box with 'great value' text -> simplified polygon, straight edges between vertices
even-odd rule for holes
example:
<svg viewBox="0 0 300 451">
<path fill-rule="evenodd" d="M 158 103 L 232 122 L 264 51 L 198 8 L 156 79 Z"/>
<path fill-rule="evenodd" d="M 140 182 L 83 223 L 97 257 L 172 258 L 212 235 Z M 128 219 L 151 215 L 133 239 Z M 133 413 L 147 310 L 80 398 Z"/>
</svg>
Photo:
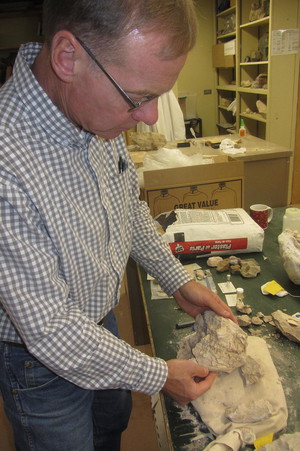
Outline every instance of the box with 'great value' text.
<svg viewBox="0 0 300 451">
<path fill-rule="evenodd" d="M 180 209 L 213 209 L 236 208 L 243 208 L 244 184 L 244 167 L 242 161 L 235 161 L 230 156 L 213 156 L 213 163 L 173 168 L 145 171 L 144 174 L 144 187 L 141 193 L 141 198 L 145 200 L 149 205 L 152 216 L 155 217 L 165 212 Z"/>
</svg>

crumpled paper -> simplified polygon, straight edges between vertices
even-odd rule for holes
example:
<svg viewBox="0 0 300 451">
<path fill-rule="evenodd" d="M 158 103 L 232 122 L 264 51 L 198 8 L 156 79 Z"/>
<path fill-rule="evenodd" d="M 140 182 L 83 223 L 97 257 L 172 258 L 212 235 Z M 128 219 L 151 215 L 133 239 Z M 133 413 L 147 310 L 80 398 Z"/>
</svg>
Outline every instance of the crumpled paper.
<svg viewBox="0 0 300 451">
<path fill-rule="evenodd" d="M 241 447 L 243 443 L 254 443 L 255 439 L 255 435 L 250 429 L 246 428 L 235 429 L 230 431 L 212 442 L 206 447 L 205 446 L 205 451 L 210 451 L 208 450 L 217 451 L 233 451 L 237 450 Z"/>
<path fill-rule="evenodd" d="M 291 281 L 295 284 L 300 286 L 300 236 L 298 232 L 286 229 L 278 236 L 279 247 L 279 251 L 281 256 L 283 260 L 283 265 L 288 276 Z"/>
<path fill-rule="evenodd" d="M 246 152 L 246 148 L 245 147 L 237 148 L 236 143 L 230 139 L 228 138 L 226 138 L 222 140 L 220 144 L 220 149 L 223 153 L 228 154 L 233 154 L 244 153 Z"/>
<path fill-rule="evenodd" d="M 137 169 L 137 172 L 139 180 L 139 184 L 140 188 L 144 188 L 144 172 L 152 170 L 158 170 L 170 168 L 190 166 L 205 164 L 212 164 L 214 160 L 211 158 L 203 158 L 202 153 L 196 153 L 192 155 L 187 155 L 180 151 L 180 149 L 171 149 L 165 147 L 158 149 L 155 153 L 147 154 L 143 161 L 143 166 Z"/>
<path fill-rule="evenodd" d="M 248 341 L 247 354 L 256 359 L 258 357 L 265 375 L 256 383 L 251 385 L 245 385 L 239 369 L 234 370 L 231 374 L 219 373 L 213 385 L 209 390 L 194 401 L 192 403 L 203 421 L 217 438 L 204 449 L 215 451 L 231 450 L 235 451 L 239 450 L 242 445 L 249 444 L 253 444 L 256 439 L 263 436 L 280 431 L 286 426 L 288 414 L 284 392 L 276 369 L 271 358 L 266 342 L 262 338 L 249 336 Z M 245 419 L 245 422 L 229 420 L 225 413 L 227 408 L 233 406 L 248 406 L 259 400 L 264 400 L 272 406 L 272 414 L 266 416 L 259 421 L 251 422 Z"/>
</svg>

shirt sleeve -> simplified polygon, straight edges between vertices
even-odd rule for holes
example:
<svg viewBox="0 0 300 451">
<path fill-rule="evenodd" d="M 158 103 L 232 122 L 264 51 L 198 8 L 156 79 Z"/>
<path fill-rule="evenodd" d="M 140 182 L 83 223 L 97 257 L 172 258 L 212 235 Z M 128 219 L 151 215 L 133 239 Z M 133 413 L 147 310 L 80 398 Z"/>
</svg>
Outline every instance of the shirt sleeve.
<svg viewBox="0 0 300 451">
<path fill-rule="evenodd" d="M 149 274 L 156 278 L 165 292 L 170 296 L 184 284 L 191 280 L 191 277 L 177 258 L 172 253 L 168 244 L 162 240 L 161 235 L 157 232 L 154 220 L 151 216 L 149 208 L 145 201 L 139 201 L 139 188 L 137 176 L 132 161 L 130 169 L 132 174 L 133 197 L 135 204 L 134 230 L 133 235 L 133 243 L 131 255 L 135 260 L 144 267 Z"/>
<path fill-rule="evenodd" d="M 159 391 L 163 386 L 167 376 L 167 365 L 163 360 L 147 356 L 114 336 L 104 328 L 100 327 L 86 316 L 80 307 L 72 303 L 72 295 L 60 271 L 59 257 L 35 206 L 18 185 L 10 180 L 5 182 L 0 182 L 0 268 L 3 283 L 0 284 L 0 295 L 2 310 L 0 318 L 2 339 L 8 324 L 13 324 L 19 338 L 23 340 L 31 354 L 56 374 L 83 388 L 92 389 L 123 388 L 146 393 L 150 395 Z"/>
</svg>

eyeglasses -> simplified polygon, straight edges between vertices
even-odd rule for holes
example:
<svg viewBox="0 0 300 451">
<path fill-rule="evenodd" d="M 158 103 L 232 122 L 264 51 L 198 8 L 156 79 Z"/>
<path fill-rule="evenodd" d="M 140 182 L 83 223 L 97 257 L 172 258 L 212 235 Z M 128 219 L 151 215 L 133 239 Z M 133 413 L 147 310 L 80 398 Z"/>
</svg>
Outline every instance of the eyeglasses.
<svg viewBox="0 0 300 451">
<path fill-rule="evenodd" d="M 79 38 L 75 36 L 76 39 L 81 46 L 92 59 L 96 64 L 108 78 L 112 83 L 125 100 L 130 106 L 128 112 L 130 112 L 155 99 L 159 96 L 155 95 L 151 95 L 145 96 L 141 100 L 137 102 L 133 101 L 131 97 L 124 91 L 116 81 L 107 71 L 103 66 L 97 59 L 93 53 L 87 45 Z"/>
</svg>

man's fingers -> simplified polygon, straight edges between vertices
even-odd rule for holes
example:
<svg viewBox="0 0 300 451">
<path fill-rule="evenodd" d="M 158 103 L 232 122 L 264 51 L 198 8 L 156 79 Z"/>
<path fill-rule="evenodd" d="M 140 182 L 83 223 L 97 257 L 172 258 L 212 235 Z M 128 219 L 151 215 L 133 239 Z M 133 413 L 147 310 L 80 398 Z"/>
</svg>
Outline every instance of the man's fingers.
<svg viewBox="0 0 300 451">
<path fill-rule="evenodd" d="M 216 311 L 214 312 L 216 313 L 223 317 L 228 318 L 235 322 L 237 325 L 237 321 L 230 308 L 216 295 L 215 294 L 214 301 L 215 301 L 213 306 L 212 304 L 212 310 Z"/>
<path fill-rule="evenodd" d="M 197 382 L 198 384 L 197 391 L 198 393 L 195 399 L 203 394 L 208 390 L 209 390 L 213 383 L 217 375 L 218 374 L 214 372 L 210 372 L 206 378 L 200 378 L 202 379 L 198 382 L 195 379 L 195 376 L 194 378 L 195 382 Z"/>
</svg>

